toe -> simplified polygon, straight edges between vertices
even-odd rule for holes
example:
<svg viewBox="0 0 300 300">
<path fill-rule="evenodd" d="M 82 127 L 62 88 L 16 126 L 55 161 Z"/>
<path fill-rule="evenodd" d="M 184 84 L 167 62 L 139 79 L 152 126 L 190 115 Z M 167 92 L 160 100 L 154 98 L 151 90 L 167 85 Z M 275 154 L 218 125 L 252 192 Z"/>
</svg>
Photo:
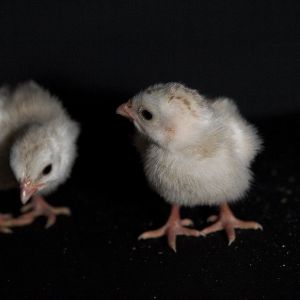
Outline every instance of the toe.
<svg viewBox="0 0 300 300">
<path fill-rule="evenodd" d="M 181 221 L 181 225 L 184 226 L 193 226 L 194 224 L 192 220 L 187 218 L 186 219 L 182 219 Z"/>
<path fill-rule="evenodd" d="M 211 233 L 213 233 L 219 231 L 223 229 L 223 227 L 220 221 L 217 222 L 207 227 L 200 231 L 200 235 L 205 236 Z"/>
<path fill-rule="evenodd" d="M 164 234 L 165 236 L 166 231 L 166 227 L 164 227 L 166 226 L 162 227 L 156 230 L 148 231 L 145 232 L 138 237 L 138 240 L 153 238 L 158 238 L 163 236 Z"/>
<path fill-rule="evenodd" d="M 212 223 L 218 220 L 218 216 L 216 215 L 212 215 L 208 217 L 207 220 L 208 223 Z"/>
<path fill-rule="evenodd" d="M 237 220 L 234 223 L 234 227 L 240 229 L 250 229 L 259 230 L 257 229 L 263 230 L 263 228 L 259 223 L 251 221 L 247 221 Z"/>
<path fill-rule="evenodd" d="M 177 234 L 176 234 L 175 230 L 169 230 L 168 233 L 167 237 L 168 239 L 168 244 L 171 249 L 175 252 L 177 251 L 176 248 L 176 238 Z"/>
<path fill-rule="evenodd" d="M 199 231 L 195 229 L 186 228 L 182 227 L 179 233 L 179 235 L 191 236 L 195 237 L 199 237 L 201 235 L 200 231 Z"/>
<path fill-rule="evenodd" d="M 52 209 L 54 214 L 59 215 L 63 215 L 70 216 L 71 214 L 71 210 L 67 207 L 53 207 L 53 209 Z"/>
<path fill-rule="evenodd" d="M 28 213 L 20 216 L 14 219 L 10 220 L 10 226 L 15 227 L 19 227 L 31 224 L 34 220 L 35 218 L 32 213 Z"/>
<path fill-rule="evenodd" d="M 236 237 L 234 227 L 230 225 L 226 226 L 225 225 L 225 229 L 224 227 L 227 236 L 228 238 L 228 243 L 229 241 L 228 245 L 230 246 L 234 241 Z"/>
</svg>

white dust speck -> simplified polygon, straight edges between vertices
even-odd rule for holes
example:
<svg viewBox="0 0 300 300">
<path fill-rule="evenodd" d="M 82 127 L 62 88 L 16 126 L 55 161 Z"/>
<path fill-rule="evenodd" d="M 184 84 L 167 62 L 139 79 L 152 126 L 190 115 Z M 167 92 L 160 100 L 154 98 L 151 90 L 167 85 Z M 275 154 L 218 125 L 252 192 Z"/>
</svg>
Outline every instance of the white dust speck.
<svg viewBox="0 0 300 300">
<path fill-rule="evenodd" d="M 282 205 L 283 204 L 287 203 L 287 198 L 282 198 L 281 201 Z"/>
</svg>

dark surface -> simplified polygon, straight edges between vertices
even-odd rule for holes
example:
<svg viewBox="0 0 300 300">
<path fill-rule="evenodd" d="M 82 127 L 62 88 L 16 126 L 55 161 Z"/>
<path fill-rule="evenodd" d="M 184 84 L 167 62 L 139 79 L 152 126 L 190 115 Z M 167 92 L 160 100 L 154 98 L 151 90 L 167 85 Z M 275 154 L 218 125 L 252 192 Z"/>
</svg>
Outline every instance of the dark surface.
<svg viewBox="0 0 300 300">
<path fill-rule="evenodd" d="M 290 4 L 261 1 L 237 4 L 219 1 L 209 1 L 206 5 L 195 1 L 123 1 L 38 1 L 11 1 L 1 1 L 0 18 L 0 82 L 14 83 L 33 77 L 60 97 L 69 111 L 83 125 L 79 145 L 79 156 L 71 179 L 49 198 L 50 203 L 70 206 L 73 213 L 72 218 L 62 218 L 49 230 L 43 230 L 44 220 L 37 221 L 33 226 L 15 230 L 13 235 L 0 234 L 0 299 L 220 299 L 296 299 L 300 297 L 299 217 L 300 213 L 299 174 L 299 76 L 299 42 L 296 38 L 298 8 Z M 145 230 L 156 228 L 164 223 L 169 213 L 169 206 L 147 187 L 140 162 L 131 142 L 132 124 L 115 115 L 116 106 L 144 87 L 157 81 L 181 81 L 211 96 L 226 95 L 236 100 L 244 115 L 257 126 L 265 142 L 265 149 L 254 165 L 255 181 L 246 199 L 232 207 L 238 217 L 256 220 L 264 226 L 264 231 L 238 231 L 236 241 L 229 248 L 223 231 L 205 238 L 179 238 L 177 255 L 169 249 L 164 238 L 150 241 L 137 241 L 137 236 Z M 216 209 L 205 207 L 184 210 L 181 215 L 193 218 L 196 228 L 204 228 L 206 218 Z M 20 206 L 18 191 L 1 192 L 1 212 L 17 211 Z"/>
<path fill-rule="evenodd" d="M 127 136 L 128 128 L 123 126 L 123 120 L 115 119 L 120 136 L 113 145 L 104 148 L 101 156 L 86 157 L 81 154 L 72 179 L 50 198 L 51 202 L 70 205 L 73 211 L 72 218 L 60 218 L 56 225 L 48 231 L 43 229 L 43 220 L 27 228 L 16 230 L 13 235 L 1 235 L 1 299 L 173 299 L 175 294 L 177 299 L 267 299 L 280 297 L 294 299 L 300 296 L 299 291 L 299 213 L 299 161 L 294 159 L 299 154 L 299 115 L 286 117 L 256 122 L 265 141 L 265 150 L 254 165 L 256 180 L 247 198 L 233 207 L 238 217 L 259 221 L 264 227 L 264 231 L 238 231 L 236 240 L 229 248 L 223 231 L 205 238 L 178 238 L 178 254 L 173 253 L 168 247 L 164 238 L 150 241 L 137 241 L 137 237 L 142 231 L 160 226 L 167 218 L 169 207 L 155 194 L 149 190 L 145 182 L 140 164 Z M 205 227 L 205 218 L 215 209 L 206 207 L 182 210 L 184 216 L 192 217 L 197 228 Z M 3 203 L 10 208 L 12 201 L 18 206 L 17 195 L 2 193 Z"/>
</svg>

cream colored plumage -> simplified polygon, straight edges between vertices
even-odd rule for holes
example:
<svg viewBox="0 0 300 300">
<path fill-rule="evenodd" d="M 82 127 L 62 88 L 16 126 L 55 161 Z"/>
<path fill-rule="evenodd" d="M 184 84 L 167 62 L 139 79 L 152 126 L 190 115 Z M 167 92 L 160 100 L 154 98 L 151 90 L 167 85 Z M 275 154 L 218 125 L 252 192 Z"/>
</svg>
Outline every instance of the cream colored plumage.
<svg viewBox="0 0 300 300">
<path fill-rule="evenodd" d="M 236 219 L 230 211 L 227 203 L 241 199 L 249 187 L 252 176 L 250 168 L 250 164 L 261 147 L 261 141 L 256 132 L 255 128 L 243 119 L 233 101 L 227 98 L 207 99 L 196 91 L 177 83 L 169 83 L 151 86 L 134 97 L 128 102 L 119 107 L 118 113 L 131 119 L 138 129 L 137 144 L 143 158 L 146 176 L 151 186 L 168 202 L 173 205 L 172 213 L 166 225 L 158 230 L 144 233 L 140 238 L 158 237 L 164 234 L 168 235 L 169 243 L 172 248 L 176 249 L 175 239 L 177 235 L 205 235 L 211 232 L 223 229 L 227 232 L 230 244 L 234 239 L 234 228 L 262 228 L 259 224 L 252 222 L 246 222 Z M 209 219 L 217 222 L 211 226 L 201 231 L 182 227 L 191 224 L 191 220 L 180 221 L 178 208 L 182 205 L 186 206 L 205 205 L 221 205 L 220 216 Z M 230 225 L 230 219 L 236 223 Z"/>
<path fill-rule="evenodd" d="M 33 196 L 32 202 L 23 207 L 23 212 L 31 210 L 17 219 L 8 218 L 0 219 L 0 230 L 8 232 L 10 227 L 31 223 L 36 217 L 45 214 L 48 218 L 47 226 L 51 226 L 55 221 L 55 214 L 69 214 L 69 210 L 65 208 L 53 208 L 42 200 L 42 196 L 54 190 L 69 177 L 76 154 L 76 140 L 79 133 L 79 127 L 77 123 L 72 121 L 57 98 L 34 82 L 30 81 L 19 85 L 14 89 L 2 87 L 0 91 L 0 189 L 6 189 L 21 186 L 21 199 L 24 204 Z"/>
</svg>

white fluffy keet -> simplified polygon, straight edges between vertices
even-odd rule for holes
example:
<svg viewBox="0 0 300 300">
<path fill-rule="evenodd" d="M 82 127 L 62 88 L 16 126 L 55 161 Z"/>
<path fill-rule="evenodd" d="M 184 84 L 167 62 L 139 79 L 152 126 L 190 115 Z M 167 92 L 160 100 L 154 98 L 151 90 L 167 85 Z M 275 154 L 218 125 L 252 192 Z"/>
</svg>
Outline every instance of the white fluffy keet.
<svg viewBox="0 0 300 300">
<path fill-rule="evenodd" d="M 36 217 L 44 213 L 51 219 L 49 226 L 53 224 L 55 220 L 54 214 L 69 214 L 68 210 L 64 208 L 60 211 L 56 211 L 51 207 L 42 202 L 41 196 L 54 190 L 69 177 L 76 155 L 76 141 L 80 130 L 78 124 L 71 119 L 58 99 L 33 81 L 31 81 L 18 85 L 14 90 L 3 86 L 0 91 L 0 189 L 6 189 L 20 186 L 22 203 L 26 203 L 31 197 L 35 198 L 33 206 L 39 210 L 22 217 L 22 221 L 29 223 Z M 28 211 L 28 207 L 23 210 Z"/>
<path fill-rule="evenodd" d="M 176 235 L 199 236 L 225 229 L 230 243 L 235 239 L 234 228 L 249 229 L 262 229 L 261 225 L 255 222 L 238 220 L 232 213 L 227 203 L 241 199 L 249 188 L 252 176 L 250 168 L 250 164 L 261 148 L 261 141 L 256 132 L 255 128 L 242 118 L 236 106 L 232 100 L 226 98 L 208 99 L 197 92 L 178 83 L 167 83 L 154 85 L 141 92 L 117 109 L 117 113 L 130 119 L 137 127 L 136 145 L 143 159 L 146 176 L 151 186 L 168 202 L 172 205 L 170 217 L 164 226 L 156 230 L 143 233 L 140 239 L 155 238 L 167 234 L 169 244 L 172 249 L 176 250 Z M 191 220 L 180 220 L 179 209 L 181 205 L 187 206 L 204 205 L 220 205 L 220 217 L 214 216 L 209 220 L 217 221 L 212 225 L 200 231 L 184 227 L 192 224 Z"/>
<path fill-rule="evenodd" d="M 0 123 L 1 132 L 0 139 L 0 155 L 11 167 L 12 174 L 2 174 L 3 170 L 0 167 L 0 188 L 2 188 L 2 178 L 13 175 L 17 181 L 21 180 L 24 176 L 28 176 L 33 181 L 38 180 L 44 167 L 48 164 L 52 164 L 52 170 L 43 182 L 47 184 L 39 192 L 44 193 L 52 190 L 67 179 L 70 173 L 76 154 L 76 142 L 79 132 L 79 126 L 76 122 L 72 121 L 62 106 L 58 99 L 32 81 L 31 81 L 18 86 L 15 90 L 9 91 L 6 89 L 0 95 L 1 116 Z M 17 182 L 12 180 L 11 185 Z"/>
<path fill-rule="evenodd" d="M 213 205 L 237 200 L 241 198 L 249 187 L 251 177 L 250 164 L 260 148 L 261 142 L 254 128 L 241 117 L 233 101 L 223 98 L 212 100 L 206 99 L 195 91 L 176 83 L 152 86 L 132 99 L 132 106 L 136 111 L 136 115 L 144 131 L 141 131 L 137 138 L 146 138 L 149 140 L 141 150 L 147 178 L 153 188 L 168 202 L 189 206 L 201 204 Z M 152 112 L 153 120 L 144 120 L 140 113 L 141 109 L 146 109 Z"/>
</svg>

